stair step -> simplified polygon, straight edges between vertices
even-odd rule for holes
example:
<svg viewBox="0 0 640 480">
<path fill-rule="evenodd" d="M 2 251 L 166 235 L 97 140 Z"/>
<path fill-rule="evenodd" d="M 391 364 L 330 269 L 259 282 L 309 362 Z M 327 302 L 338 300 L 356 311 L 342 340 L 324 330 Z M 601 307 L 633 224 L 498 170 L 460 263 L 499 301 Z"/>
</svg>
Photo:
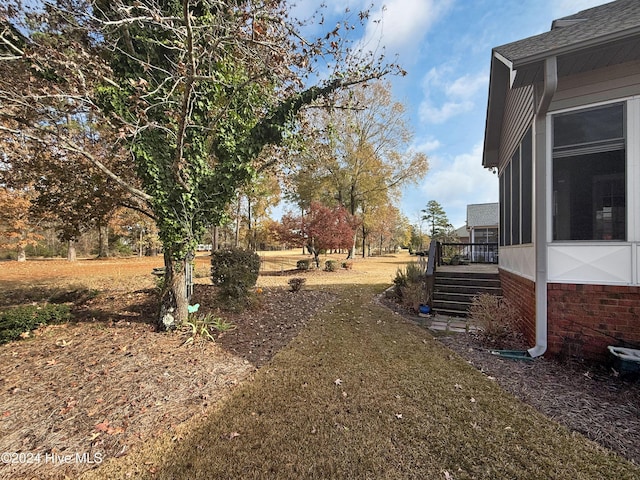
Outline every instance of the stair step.
<svg viewBox="0 0 640 480">
<path fill-rule="evenodd" d="M 434 289 L 432 302 L 433 312 L 444 315 L 463 317 L 468 316 L 468 312 L 473 302 L 474 297 L 484 293 L 500 296 L 502 295 L 501 283 L 498 274 L 475 272 L 436 272 Z"/>
</svg>

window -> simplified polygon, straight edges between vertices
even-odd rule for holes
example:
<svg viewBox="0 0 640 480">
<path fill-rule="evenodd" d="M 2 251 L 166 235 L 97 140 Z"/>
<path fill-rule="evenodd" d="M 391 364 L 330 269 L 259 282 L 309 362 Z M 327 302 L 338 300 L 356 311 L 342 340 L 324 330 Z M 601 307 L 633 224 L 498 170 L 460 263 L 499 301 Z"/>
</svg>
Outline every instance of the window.
<svg viewBox="0 0 640 480">
<path fill-rule="evenodd" d="M 532 243 L 532 215 L 533 169 L 532 130 L 529 128 L 500 177 L 499 181 L 500 191 L 500 245 L 504 246 Z"/>
<path fill-rule="evenodd" d="M 626 183 L 625 104 L 616 104 L 553 116 L 553 240 L 626 240 Z"/>
</svg>

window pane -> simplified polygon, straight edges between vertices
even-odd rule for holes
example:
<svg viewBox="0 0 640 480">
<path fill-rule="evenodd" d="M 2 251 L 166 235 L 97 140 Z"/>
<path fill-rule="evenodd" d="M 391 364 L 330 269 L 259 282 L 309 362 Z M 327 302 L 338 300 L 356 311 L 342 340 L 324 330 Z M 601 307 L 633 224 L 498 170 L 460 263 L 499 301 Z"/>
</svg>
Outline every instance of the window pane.
<svg viewBox="0 0 640 480">
<path fill-rule="evenodd" d="M 504 235 L 505 230 L 504 221 L 505 205 L 508 200 L 505 196 L 505 187 L 504 189 L 505 181 L 505 174 L 503 173 L 499 178 L 499 211 L 500 209 L 499 218 L 500 239 L 499 241 L 500 247 L 505 245 L 504 239 L 505 233 Z"/>
<path fill-rule="evenodd" d="M 533 188 L 532 161 L 532 132 L 530 128 L 522 141 L 521 151 L 522 204 L 521 206 L 522 216 L 521 225 L 522 231 L 522 244 L 527 244 L 532 242 L 532 192 Z"/>
<path fill-rule="evenodd" d="M 504 243 L 507 246 L 511 245 L 511 207 L 512 203 L 511 186 L 512 179 L 511 170 L 511 163 L 505 168 L 504 178 L 505 176 L 505 197 L 507 200 L 505 204 L 504 228 L 504 232 L 505 236 Z"/>
<path fill-rule="evenodd" d="M 520 175 L 520 149 L 518 149 L 512 159 L 512 213 L 511 232 L 512 244 L 516 245 L 520 244 Z"/>
<path fill-rule="evenodd" d="M 554 159 L 553 170 L 553 188 L 554 240 L 626 240 L 626 205 L 625 150 L 615 151 L 572 156 Z"/>
<path fill-rule="evenodd" d="M 609 106 L 556 115 L 553 120 L 554 148 L 598 142 L 615 139 L 620 139 L 624 137 L 624 110 L 623 103 Z"/>
</svg>

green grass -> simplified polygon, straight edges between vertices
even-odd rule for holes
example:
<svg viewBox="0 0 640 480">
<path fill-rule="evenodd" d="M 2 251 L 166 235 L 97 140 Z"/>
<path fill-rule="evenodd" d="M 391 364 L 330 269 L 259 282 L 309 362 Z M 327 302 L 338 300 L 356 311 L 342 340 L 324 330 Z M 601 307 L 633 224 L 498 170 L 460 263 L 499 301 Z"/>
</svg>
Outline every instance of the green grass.
<svg viewBox="0 0 640 480">
<path fill-rule="evenodd" d="M 422 479 L 639 479 L 640 469 L 577 434 L 573 434 L 506 393 L 491 380 L 433 339 L 428 333 L 369 300 L 380 287 L 343 287 L 340 301 L 317 316 L 299 336 L 256 374 L 254 380 L 238 388 L 228 403 L 204 417 L 198 413 L 174 440 L 167 436 L 139 451 L 108 463 L 90 474 L 95 478 L 226 479 L 302 478 L 387 479 L 417 478 Z"/>
</svg>

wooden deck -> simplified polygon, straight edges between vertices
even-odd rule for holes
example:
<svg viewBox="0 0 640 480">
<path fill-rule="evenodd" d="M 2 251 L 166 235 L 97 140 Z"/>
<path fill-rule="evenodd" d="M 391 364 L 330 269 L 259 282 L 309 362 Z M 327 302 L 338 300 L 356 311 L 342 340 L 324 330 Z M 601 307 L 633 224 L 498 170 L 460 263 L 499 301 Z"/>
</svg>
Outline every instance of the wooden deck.
<svg viewBox="0 0 640 480">
<path fill-rule="evenodd" d="M 455 272 L 478 273 L 498 273 L 498 264 L 491 264 L 473 263 L 475 264 L 463 265 L 444 265 L 436 267 L 436 272 Z"/>
</svg>

